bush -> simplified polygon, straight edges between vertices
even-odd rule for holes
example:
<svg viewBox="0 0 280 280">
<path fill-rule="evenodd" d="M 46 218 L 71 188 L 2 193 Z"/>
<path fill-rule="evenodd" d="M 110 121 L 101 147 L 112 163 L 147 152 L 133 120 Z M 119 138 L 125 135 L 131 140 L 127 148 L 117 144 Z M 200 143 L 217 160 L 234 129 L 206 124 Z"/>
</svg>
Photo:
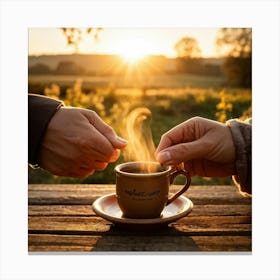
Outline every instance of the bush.
<svg viewBox="0 0 280 280">
<path fill-rule="evenodd" d="M 106 122 L 113 127 L 118 134 L 122 133 L 127 115 L 132 109 L 140 106 L 149 108 L 152 113 L 151 125 L 151 129 L 155 145 L 157 146 L 161 137 L 165 132 L 189 118 L 196 116 L 200 116 L 211 119 L 217 119 L 216 112 L 225 113 L 227 117 L 233 118 L 237 118 L 246 113 L 246 115 L 250 114 L 251 102 L 251 90 L 237 89 L 223 89 L 223 90 L 207 88 L 163 88 L 151 89 L 147 88 L 143 91 L 141 88 L 123 89 L 111 87 L 105 88 L 90 87 L 84 88 L 81 82 L 75 84 L 72 88 L 60 86 L 60 94 L 57 98 L 62 99 L 67 105 L 74 106 L 78 106 L 95 110 L 102 118 Z M 104 171 L 95 173 L 87 178 L 83 179 L 77 179 L 54 176 L 45 171 L 39 170 L 28 169 L 28 183 L 106 183 L 111 184 L 115 182 L 114 166 L 119 163 L 125 161 L 121 156 L 116 163 L 110 163 Z M 192 184 L 230 184 L 230 178 L 210 179 L 206 179 L 199 177 L 194 177 Z M 29 84 L 29 89 L 34 89 L 43 94 L 46 87 L 43 83 Z M 222 105 L 218 106 L 220 104 L 231 104 L 231 106 Z"/>
</svg>

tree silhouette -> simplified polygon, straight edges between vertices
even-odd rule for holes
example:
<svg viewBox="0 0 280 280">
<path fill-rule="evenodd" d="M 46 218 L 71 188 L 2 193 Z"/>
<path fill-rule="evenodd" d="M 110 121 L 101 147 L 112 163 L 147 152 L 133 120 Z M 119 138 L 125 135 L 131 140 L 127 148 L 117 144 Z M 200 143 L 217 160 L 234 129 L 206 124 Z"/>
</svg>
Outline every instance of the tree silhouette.
<svg viewBox="0 0 280 280">
<path fill-rule="evenodd" d="M 223 28 L 219 30 L 219 31 L 216 43 L 218 50 L 226 49 L 229 56 L 238 57 L 251 57 L 252 49 L 252 29 L 250 28 Z"/>
<path fill-rule="evenodd" d="M 201 51 L 198 45 L 198 43 L 196 39 L 189 37 L 183 37 L 175 44 L 174 48 L 177 54 L 177 71 L 181 72 L 194 73 L 199 73 L 201 70 L 201 61 L 200 59 Z"/>
<path fill-rule="evenodd" d="M 67 40 L 67 44 L 71 46 L 74 46 L 76 54 L 77 52 L 78 54 L 79 46 L 80 42 L 84 39 L 85 36 L 89 36 L 89 35 L 93 36 L 94 40 L 98 40 L 98 37 L 101 30 L 103 30 L 103 28 L 60 28 L 65 36 Z"/>
<path fill-rule="evenodd" d="M 251 87 L 252 63 L 252 28 L 223 28 L 219 31 L 216 43 L 217 49 L 227 54 L 224 65 L 224 72 L 226 76 L 228 83 L 232 85 L 246 87 Z"/>
<path fill-rule="evenodd" d="M 189 37 L 184 37 L 177 42 L 174 47 L 178 57 L 191 58 L 195 58 L 200 57 L 201 53 L 201 51 L 198 45 L 198 43 L 196 39 Z"/>
</svg>

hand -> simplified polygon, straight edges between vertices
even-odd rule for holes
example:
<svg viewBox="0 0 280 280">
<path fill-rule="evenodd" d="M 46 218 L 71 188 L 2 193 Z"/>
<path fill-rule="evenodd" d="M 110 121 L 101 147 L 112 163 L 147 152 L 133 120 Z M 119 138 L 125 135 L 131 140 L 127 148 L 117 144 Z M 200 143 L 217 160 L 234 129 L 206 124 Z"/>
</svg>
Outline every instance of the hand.
<svg viewBox="0 0 280 280">
<path fill-rule="evenodd" d="M 185 167 L 192 175 L 196 175 L 208 177 L 223 177 L 235 174 L 235 149 L 230 129 L 225 124 L 199 117 L 194 117 L 175 127 L 163 135 L 156 151 L 157 160 L 162 164 L 171 165 L 179 164 L 184 162 Z"/>
<path fill-rule="evenodd" d="M 49 124 L 42 143 L 39 160 L 40 166 L 55 175 L 71 177 L 87 177 L 96 170 L 101 170 L 105 169 L 109 162 L 115 162 L 118 158 L 120 153 L 119 149 L 126 147 L 127 141 L 117 136 L 112 128 L 103 122 L 95 112 L 80 108 L 62 107 L 54 115 Z"/>
</svg>

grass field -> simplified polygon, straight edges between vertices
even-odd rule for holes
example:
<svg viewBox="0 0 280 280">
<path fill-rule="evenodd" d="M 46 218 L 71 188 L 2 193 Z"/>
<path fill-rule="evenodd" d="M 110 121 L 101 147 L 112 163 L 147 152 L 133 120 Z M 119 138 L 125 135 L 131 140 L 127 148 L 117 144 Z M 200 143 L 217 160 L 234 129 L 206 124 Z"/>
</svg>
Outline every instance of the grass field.
<svg viewBox="0 0 280 280">
<path fill-rule="evenodd" d="M 82 80 L 84 87 L 111 87 L 122 88 L 126 87 L 163 88 L 173 88 L 196 87 L 204 88 L 215 87 L 220 87 L 224 82 L 224 78 L 220 77 L 202 76 L 195 75 L 189 74 L 178 74 L 170 75 L 166 74 L 152 75 L 143 75 L 139 73 L 139 75 L 131 77 L 127 76 L 85 76 L 63 75 L 29 75 L 29 84 L 36 84 L 47 85 L 51 83 L 56 83 L 63 87 L 71 87 L 76 80 Z"/>
<path fill-rule="evenodd" d="M 225 88 L 223 78 L 204 77 L 189 75 L 166 75 L 147 77 L 143 80 L 115 77 L 101 77 L 51 76 L 35 75 L 37 76 L 29 76 L 29 92 L 39 93 L 63 100 L 68 106 L 78 106 L 94 110 L 121 135 L 122 133 L 122 125 L 131 110 L 138 107 L 147 107 L 152 113 L 152 118 L 150 123 L 154 142 L 157 147 L 161 135 L 176 125 L 194 116 L 200 116 L 215 120 L 224 121 L 228 119 L 251 116 L 252 93 L 250 89 Z M 110 164 L 103 172 L 97 172 L 85 179 L 76 179 L 54 176 L 42 170 L 33 170 L 29 167 L 29 183 L 115 183 L 114 169 L 115 165 L 124 161 L 122 155 L 117 162 Z M 209 179 L 198 177 L 194 177 L 191 184 L 227 184 L 231 182 L 230 178 L 215 178 Z"/>
</svg>

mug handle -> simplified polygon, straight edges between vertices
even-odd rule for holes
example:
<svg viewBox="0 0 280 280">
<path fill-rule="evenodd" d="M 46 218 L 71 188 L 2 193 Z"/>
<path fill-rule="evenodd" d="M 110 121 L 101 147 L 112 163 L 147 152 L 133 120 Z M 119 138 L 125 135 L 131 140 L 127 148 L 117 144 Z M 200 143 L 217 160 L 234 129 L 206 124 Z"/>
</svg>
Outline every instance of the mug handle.
<svg viewBox="0 0 280 280">
<path fill-rule="evenodd" d="M 191 183 L 191 177 L 189 172 L 183 169 L 179 169 L 181 170 L 176 170 L 170 174 L 170 184 L 172 184 L 174 180 L 178 175 L 182 175 L 186 177 L 187 181 L 183 188 L 172 196 L 171 198 L 168 198 L 166 205 L 170 204 L 172 202 L 182 194 L 188 189 Z"/>
</svg>

